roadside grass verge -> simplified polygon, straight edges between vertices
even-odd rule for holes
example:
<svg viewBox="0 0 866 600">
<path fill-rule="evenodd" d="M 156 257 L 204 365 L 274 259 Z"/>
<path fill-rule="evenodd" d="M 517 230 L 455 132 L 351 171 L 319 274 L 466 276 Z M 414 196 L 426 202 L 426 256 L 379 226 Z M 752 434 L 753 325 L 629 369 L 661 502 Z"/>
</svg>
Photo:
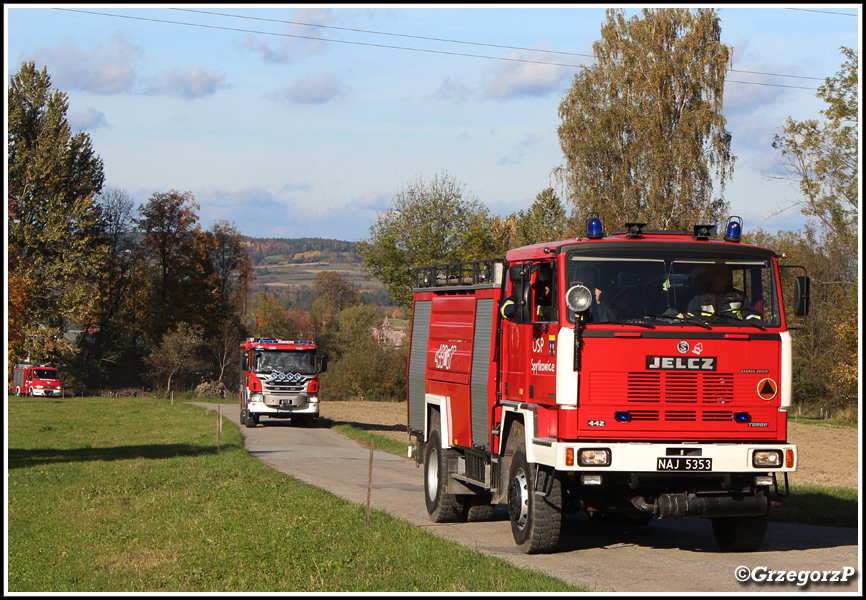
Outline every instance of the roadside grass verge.
<svg viewBox="0 0 866 600">
<path fill-rule="evenodd" d="M 369 447 L 372 440 L 375 449 L 399 456 L 404 458 L 408 458 L 407 451 L 408 442 L 400 442 L 384 436 L 366 431 L 357 427 L 344 423 L 339 423 L 327 418 L 319 417 L 320 427 L 330 428 L 341 433 L 354 440 L 364 447 Z"/>
<path fill-rule="evenodd" d="M 859 524 L 858 490 L 837 487 L 809 486 L 802 486 L 791 486 L 790 495 L 783 499 L 783 503 L 781 507 L 772 508 L 770 512 L 770 521 L 839 527 L 857 528 Z"/>
<path fill-rule="evenodd" d="M 516 568 L 503 561 L 449 542 L 379 511 L 372 511 L 370 527 L 365 526 L 365 509 L 274 470 L 244 451 L 240 431 L 225 420 L 217 452 L 215 414 L 202 408 L 158 398 L 122 398 L 32 399 L 8 398 L 8 513 L 8 591 L 13 592 L 504 592 L 582 591 L 535 571 Z"/>
</svg>

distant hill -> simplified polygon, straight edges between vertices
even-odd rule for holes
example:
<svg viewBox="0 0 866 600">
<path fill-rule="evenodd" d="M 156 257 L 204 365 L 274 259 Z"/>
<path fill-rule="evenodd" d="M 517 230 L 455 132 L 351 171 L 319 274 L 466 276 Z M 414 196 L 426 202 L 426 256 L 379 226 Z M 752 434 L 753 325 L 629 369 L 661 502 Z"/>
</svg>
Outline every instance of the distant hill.
<svg viewBox="0 0 866 600">
<path fill-rule="evenodd" d="M 286 239 L 282 238 L 260 238 L 244 237 L 243 242 L 253 262 L 253 292 L 263 291 L 273 295 L 286 306 L 308 310 L 314 297 L 312 286 L 315 276 L 322 271 L 335 271 L 357 288 L 366 303 L 380 305 L 393 305 L 384 285 L 376 279 L 368 279 L 363 269 L 363 261 L 358 252 L 358 243 L 333 239 L 313 238 Z"/>
<path fill-rule="evenodd" d="M 252 260 L 254 266 L 288 264 L 295 264 L 325 262 L 334 263 L 358 263 L 363 262 L 358 252 L 358 243 L 333 239 L 315 238 L 260 238 L 244 237 L 243 241 Z"/>
</svg>

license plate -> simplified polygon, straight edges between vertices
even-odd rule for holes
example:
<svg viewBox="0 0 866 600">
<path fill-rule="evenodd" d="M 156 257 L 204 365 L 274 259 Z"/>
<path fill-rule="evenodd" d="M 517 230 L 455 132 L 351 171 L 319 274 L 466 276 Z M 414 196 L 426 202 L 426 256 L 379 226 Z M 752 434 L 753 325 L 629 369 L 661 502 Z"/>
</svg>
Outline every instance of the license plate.
<svg viewBox="0 0 866 600">
<path fill-rule="evenodd" d="M 657 471 L 686 471 L 690 472 L 699 471 L 712 471 L 712 458 L 669 457 L 659 457 L 657 460 Z"/>
</svg>

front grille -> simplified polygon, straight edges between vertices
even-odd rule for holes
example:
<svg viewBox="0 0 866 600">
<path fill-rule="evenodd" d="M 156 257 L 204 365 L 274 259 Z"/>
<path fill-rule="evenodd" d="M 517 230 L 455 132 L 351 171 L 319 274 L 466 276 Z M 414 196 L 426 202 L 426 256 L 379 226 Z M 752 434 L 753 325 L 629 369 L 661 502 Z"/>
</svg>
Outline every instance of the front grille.
<svg viewBox="0 0 866 600">
<path fill-rule="evenodd" d="M 267 381 L 263 382 L 263 387 L 266 394 L 281 396 L 286 395 L 295 395 L 300 394 L 306 391 L 308 382 L 310 380 L 304 379 L 300 381 L 292 381 L 290 382 L 285 380 L 277 381 Z"/>
<path fill-rule="evenodd" d="M 734 402 L 735 397 L 743 397 L 745 390 L 737 390 L 737 384 L 746 385 L 731 373 L 691 373 L 665 372 L 657 373 L 635 372 L 592 372 L 590 378 L 588 402 L 581 401 L 582 406 L 603 405 L 613 406 L 623 410 L 628 409 L 630 421 L 716 423 L 733 421 L 734 410 L 722 410 L 723 406 Z"/>
<path fill-rule="evenodd" d="M 734 401 L 737 381 L 732 373 L 651 373 L 635 372 L 627 373 L 593 372 L 590 379 L 590 403 L 597 404 L 620 402 L 626 399 L 631 403 L 690 404 L 726 403 Z"/>
</svg>

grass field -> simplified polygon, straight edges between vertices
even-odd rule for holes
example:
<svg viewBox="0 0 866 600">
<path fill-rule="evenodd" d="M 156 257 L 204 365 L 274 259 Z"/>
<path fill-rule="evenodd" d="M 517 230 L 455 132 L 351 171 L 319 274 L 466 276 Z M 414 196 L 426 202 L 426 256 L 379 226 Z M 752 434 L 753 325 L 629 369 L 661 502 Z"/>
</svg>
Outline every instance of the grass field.
<svg viewBox="0 0 866 600">
<path fill-rule="evenodd" d="M 379 511 L 373 511 L 369 528 L 365 524 L 365 509 L 271 469 L 244 451 L 240 431 L 226 420 L 217 449 L 216 414 L 183 403 L 151 398 L 8 399 L 8 592 L 508 592 L 581 591 L 535 571 L 523 570 L 440 538 Z"/>
</svg>

